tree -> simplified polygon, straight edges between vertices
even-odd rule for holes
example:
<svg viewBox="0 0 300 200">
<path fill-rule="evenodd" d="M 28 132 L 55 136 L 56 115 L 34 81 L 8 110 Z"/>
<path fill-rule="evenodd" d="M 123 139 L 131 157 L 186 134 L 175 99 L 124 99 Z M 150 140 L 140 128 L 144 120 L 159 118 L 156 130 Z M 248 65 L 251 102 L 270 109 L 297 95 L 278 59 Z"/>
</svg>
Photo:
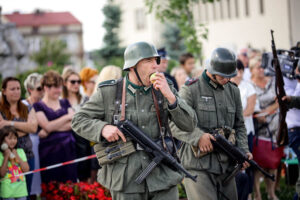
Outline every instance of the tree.
<svg viewBox="0 0 300 200">
<path fill-rule="evenodd" d="M 197 2 L 200 0 L 168 0 L 164 1 L 160 0 L 145 0 L 150 12 L 155 11 L 156 16 L 163 22 L 169 21 L 170 22 L 176 23 L 180 30 L 181 35 L 184 39 L 184 42 L 186 46 L 188 51 L 196 55 L 201 61 L 202 43 L 198 38 L 199 36 L 204 39 L 207 39 L 208 29 L 202 24 L 199 23 L 196 28 L 195 24 L 192 9 L 192 4 Z M 201 0 L 204 2 L 212 2 L 215 0 Z M 201 30 L 200 31 L 200 36 L 197 32 L 197 27 Z"/>
<path fill-rule="evenodd" d="M 38 65 L 42 66 L 51 65 L 62 66 L 66 65 L 70 63 L 70 55 L 66 52 L 67 48 L 67 44 L 64 42 L 60 40 L 50 40 L 45 38 L 44 40 L 43 38 L 42 44 L 40 50 L 32 55 L 31 57 Z"/>
<path fill-rule="evenodd" d="M 120 47 L 120 40 L 118 34 L 118 32 L 121 20 L 121 11 L 120 7 L 109 2 L 102 10 L 104 15 L 105 15 L 105 20 L 103 24 L 104 29 L 105 28 L 106 32 L 103 40 L 104 42 L 104 47 L 101 49 L 97 51 L 92 53 L 92 57 L 96 58 L 96 60 L 99 55 L 100 58 L 98 58 L 101 62 L 101 64 L 114 64 L 120 66 L 123 62 L 123 55 L 125 48 Z"/>
<path fill-rule="evenodd" d="M 186 51 L 186 47 L 184 44 L 184 40 L 182 36 L 180 34 L 180 30 L 176 24 L 174 23 L 167 23 L 162 34 L 165 46 L 169 56 L 170 56 L 171 59 L 178 60 L 180 55 Z"/>
</svg>

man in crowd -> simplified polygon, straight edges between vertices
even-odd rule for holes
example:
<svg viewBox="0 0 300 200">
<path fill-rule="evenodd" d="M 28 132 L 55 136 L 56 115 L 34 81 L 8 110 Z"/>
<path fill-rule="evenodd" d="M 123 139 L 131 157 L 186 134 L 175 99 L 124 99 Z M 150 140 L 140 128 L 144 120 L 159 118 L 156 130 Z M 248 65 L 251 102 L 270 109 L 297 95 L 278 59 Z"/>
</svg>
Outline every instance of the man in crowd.
<svg viewBox="0 0 300 200">
<path fill-rule="evenodd" d="M 198 176 L 196 183 L 186 179 L 184 181 L 188 199 L 193 200 L 203 199 L 210 200 L 224 199 L 237 200 L 237 192 L 234 178 L 229 179 L 227 183 L 223 184 L 223 182 L 232 171 L 234 167 L 227 156 L 223 153 L 214 151 L 211 140 L 215 139 L 210 133 L 214 130 L 221 132 L 228 132 L 229 137 L 225 133 L 227 140 L 236 145 L 247 155 L 250 160 L 252 156 L 248 149 L 247 136 L 242 113 L 243 110 L 241 102 L 239 88 L 228 80 L 237 74 L 235 57 L 232 52 L 224 48 L 218 48 L 213 51 L 209 64 L 208 69 L 203 72 L 199 79 L 190 80 L 181 89 L 179 94 L 191 107 L 195 109 L 198 119 L 198 123 L 193 132 L 185 132 L 176 127 L 174 124 L 171 124 L 174 136 L 183 141 L 184 143 L 181 149 L 180 156 L 183 165 L 189 172 Z M 242 167 L 246 168 L 250 164 L 245 162 Z"/>
<path fill-rule="evenodd" d="M 194 56 L 190 53 L 185 53 L 181 55 L 179 59 L 180 65 L 185 71 L 188 76 L 188 80 L 189 79 L 193 76 L 191 74 L 193 70 L 195 67 L 195 61 Z"/>
<path fill-rule="evenodd" d="M 81 136 L 91 141 L 104 145 L 108 142 L 119 142 L 120 147 L 130 145 L 131 140 L 125 136 L 116 126 L 115 120 L 120 120 L 120 114 L 125 113 L 125 119 L 130 120 L 150 137 L 154 140 L 160 139 L 160 135 L 165 133 L 163 130 L 160 134 L 160 128 L 157 117 L 158 112 L 155 108 L 153 101 L 152 90 L 159 90 L 163 99 L 159 103 L 163 105 L 163 113 L 181 129 L 185 131 L 192 131 L 196 125 L 197 121 L 195 113 L 177 94 L 175 90 L 162 73 L 156 73 L 150 83 L 150 75 L 157 72 L 160 58 L 155 47 L 147 42 L 139 42 L 128 46 L 125 51 L 124 55 L 125 63 L 123 69 L 129 73 L 120 81 L 113 80 L 104 82 L 99 85 L 98 90 L 73 118 L 72 123 L 72 127 L 75 132 Z M 178 196 L 177 184 L 183 179 L 182 174 L 169 168 L 165 165 L 159 163 L 140 185 L 134 181 L 142 171 L 150 163 L 152 158 L 138 145 L 133 143 L 134 148 L 128 147 L 129 154 L 120 151 L 113 155 L 121 155 L 121 158 L 116 159 L 112 162 L 106 164 L 102 164 L 98 174 L 98 181 L 104 186 L 109 189 L 114 200 L 150 199 L 177 200 Z M 121 105 L 118 96 L 121 93 L 123 98 Z M 121 92 L 118 92 L 120 88 L 119 83 L 123 83 L 121 87 Z"/>
<path fill-rule="evenodd" d="M 161 61 L 159 65 L 158 66 L 158 72 L 160 72 L 164 73 L 165 77 L 169 79 L 171 81 L 172 81 L 174 87 L 178 92 L 178 86 L 175 78 L 172 76 L 167 72 L 168 64 L 169 56 L 168 58 L 167 52 L 164 47 L 159 49 L 158 48 L 158 53 L 161 59 Z"/>
</svg>

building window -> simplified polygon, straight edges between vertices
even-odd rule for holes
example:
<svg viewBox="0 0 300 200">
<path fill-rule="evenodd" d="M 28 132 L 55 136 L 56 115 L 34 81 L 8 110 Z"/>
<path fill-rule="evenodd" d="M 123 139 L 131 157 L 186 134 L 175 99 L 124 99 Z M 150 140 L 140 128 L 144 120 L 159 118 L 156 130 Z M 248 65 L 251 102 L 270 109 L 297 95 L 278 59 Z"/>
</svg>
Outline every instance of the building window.
<svg viewBox="0 0 300 200">
<path fill-rule="evenodd" d="M 245 15 L 248 16 L 249 16 L 249 0 L 245 0 Z"/>
<path fill-rule="evenodd" d="M 240 0 L 235 0 L 235 10 L 236 18 L 240 17 L 239 16 L 239 5 L 238 1 Z"/>
<path fill-rule="evenodd" d="M 137 9 L 135 12 L 136 28 L 137 30 L 141 30 L 146 28 L 146 15 L 143 9 Z"/>
<path fill-rule="evenodd" d="M 35 26 L 33 27 L 32 28 L 32 34 L 38 34 L 39 29 L 40 28 Z"/>
<path fill-rule="evenodd" d="M 216 20 L 217 19 L 216 14 L 216 3 L 214 2 L 212 3 L 213 11 L 213 20 Z"/>
<path fill-rule="evenodd" d="M 264 14 L 264 0 L 259 0 L 260 6 L 260 14 Z"/>
<path fill-rule="evenodd" d="M 209 12 L 208 3 L 206 3 L 204 4 L 205 8 L 205 17 L 207 23 L 209 20 Z"/>
<path fill-rule="evenodd" d="M 223 19 L 224 19 L 223 6 L 223 0 L 220 0 L 220 18 Z"/>
<path fill-rule="evenodd" d="M 230 20 L 231 16 L 231 7 L 230 2 L 231 4 L 230 0 L 227 0 L 227 7 L 228 17 Z"/>
</svg>

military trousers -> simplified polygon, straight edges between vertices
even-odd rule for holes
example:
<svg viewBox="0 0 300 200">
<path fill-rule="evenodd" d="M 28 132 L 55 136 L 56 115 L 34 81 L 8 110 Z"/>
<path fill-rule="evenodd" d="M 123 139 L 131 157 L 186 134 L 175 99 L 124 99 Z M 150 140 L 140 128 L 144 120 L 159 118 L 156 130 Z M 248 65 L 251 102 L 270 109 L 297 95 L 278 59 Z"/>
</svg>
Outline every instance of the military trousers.
<svg viewBox="0 0 300 200">
<path fill-rule="evenodd" d="M 153 192 L 149 192 L 146 186 L 146 191 L 143 193 L 126 193 L 118 191 L 110 191 L 112 196 L 112 200 L 178 200 L 179 198 L 178 190 L 177 186 L 174 186 L 166 190 L 157 191 Z"/>
<path fill-rule="evenodd" d="M 222 185 L 222 181 L 227 176 L 225 175 L 216 175 L 209 173 L 205 171 L 199 171 L 189 170 L 190 174 L 197 175 L 197 182 L 195 182 L 190 179 L 186 178 L 184 179 L 184 183 L 187 195 L 188 200 L 238 200 L 237 193 L 235 178 L 232 178 L 226 185 Z"/>
</svg>

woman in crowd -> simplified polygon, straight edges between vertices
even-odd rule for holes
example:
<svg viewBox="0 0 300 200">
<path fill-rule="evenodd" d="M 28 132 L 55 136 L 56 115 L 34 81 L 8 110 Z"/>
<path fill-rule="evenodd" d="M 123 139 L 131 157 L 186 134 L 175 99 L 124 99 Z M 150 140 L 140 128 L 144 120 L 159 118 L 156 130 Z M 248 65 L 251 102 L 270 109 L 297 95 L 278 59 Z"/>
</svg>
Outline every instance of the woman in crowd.
<svg viewBox="0 0 300 200">
<path fill-rule="evenodd" d="M 120 79 L 122 76 L 122 72 L 121 68 L 113 65 L 108 65 L 103 68 L 99 74 L 99 75 L 96 81 L 95 87 L 93 88 L 94 94 L 97 90 L 99 82 L 100 83 L 104 81 L 116 79 Z"/>
<path fill-rule="evenodd" d="M 41 101 L 37 102 L 33 106 L 36 112 L 38 123 L 41 130 L 39 133 L 40 139 L 39 149 L 40 161 L 40 167 L 44 167 L 55 164 L 75 159 L 76 157 L 75 141 L 70 124 L 73 116 L 74 112 L 68 100 L 66 99 L 59 99 L 62 93 L 63 79 L 56 71 L 49 71 L 44 74 L 40 84 L 44 90 L 44 95 Z M 41 172 L 42 183 L 47 183 L 51 181 L 65 182 L 69 180 L 75 182 L 77 178 L 77 164 L 72 164 Z"/>
<path fill-rule="evenodd" d="M 34 154 L 32 148 L 32 143 L 30 138 L 29 133 L 35 133 L 37 130 L 37 122 L 34 110 L 22 103 L 21 98 L 21 83 L 17 78 L 13 77 L 8 77 L 3 80 L 2 85 L 2 94 L 0 104 L 0 128 L 4 127 L 5 125 L 9 125 L 13 126 L 17 129 L 18 137 L 18 142 L 17 147 L 24 149 L 31 171 L 34 167 Z M 30 192 L 31 188 L 32 179 L 32 175 L 26 177 L 28 192 Z"/>
<path fill-rule="evenodd" d="M 175 78 L 178 85 L 179 91 L 180 89 L 183 85 L 184 85 L 188 78 L 188 76 L 185 70 L 181 67 L 176 67 L 174 68 L 173 68 L 170 74 Z"/>
<path fill-rule="evenodd" d="M 71 69 L 69 69 L 64 71 L 62 75 L 64 83 L 62 96 L 63 98 L 68 100 L 71 106 L 74 110 L 76 112 L 79 110 L 82 104 L 82 97 L 79 90 L 80 88 L 81 81 L 80 77 L 78 73 Z M 73 132 L 74 137 L 76 141 L 76 150 L 77 158 L 79 158 L 91 155 L 91 149 L 89 141 L 79 136 Z M 79 180 L 87 182 L 90 177 L 91 165 L 89 160 L 82 162 L 78 163 L 77 167 Z"/>
<path fill-rule="evenodd" d="M 43 89 L 42 89 L 40 81 L 41 81 L 42 75 L 37 73 L 32 73 L 26 78 L 24 82 L 24 86 L 27 92 L 27 98 L 21 101 L 29 108 L 32 108 L 33 104 L 41 100 L 43 96 Z M 30 134 L 30 138 L 32 142 L 32 147 L 34 155 L 34 166 L 30 166 L 32 171 L 32 169 L 39 169 L 40 167 L 39 154 L 38 150 L 39 144 L 39 137 L 37 132 L 35 133 Z M 33 174 L 31 187 L 31 191 L 29 190 L 28 192 L 31 199 L 35 199 L 36 195 L 42 194 L 41 193 L 41 181 L 40 172 L 38 172 Z"/>
<path fill-rule="evenodd" d="M 259 108 L 261 111 L 254 116 L 257 120 L 257 127 L 255 131 L 258 138 L 268 139 L 271 140 L 269 149 L 273 145 L 275 146 L 276 137 L 276 133 L 278 128 L 278 112 L 277 114 L 278 105 L 275 101 L 276 94 L 275 93 L 275 82 L 274 78 L 265 76 L 264 74 L 264 70 L 261 66 L 261 56 L 254 58 L 250 60 L 249 64 L 251 75 L 252 73 L 251 80 L 255 89 L 258 101 Z M 260 182 L 259 180 L 262 174 L 255 170 L 254 175 L 254 182 L 255 200 L 261 200 L 260 187 Z M 267 188 L 267 192 L 270 199 L 276 200 L 278 199 L 275 193 L 275 182 L 265 178 Z M 270 173 L 276 175 L 278 166 L 275 166 L 270 169 L 265 169 Z M 257 155 L 258 156 L 263 156 L 268 157 L 267 152 L 265 154 Z M 263 145 L 258 145 L 257 148 L 264 148 Z M 254 140 L 253 146 L 256 145 L 256 140 Z M 254 160 L 256 160 L 256 155 L 254 154 Z"/>
<path fill-rule="evenodd" d="M 252 153 L 253 142 L 254 132 L 254 127 L 252 115 L 253 115 L 256 101 L 256 92 L 253 86 L 250 82 L 243 80 L 244 68 L 243 63 L 239 60 L 237 60 L 237 76 L 233 77 L 231 81 L 237 84 L 240 91 L 241 98 L 243 109 L 243 115 L 248 137 L 248 143 L 250 152 Z M 247 170 L 246 169 L 247 174 L 241 173 L 237 175 L 236 180 L 237 184 L 239 199 L 242 200 L 246 200 L 248 199 L 248 195 L 252 193 L 253 183 L 253 173 L 251 169 Z M 244 180 L 242 179 L 246 180 L 248 181 L 242 181 Z"/>
<path fill-rule="evenodd" d="M 95 86 L 98 75 L 98 70 L 87 67 L 84 67 L 80 72 L 80 77 L 82 82 L 81 83 L 83 87 L 84 91 L 83 102 L 84 103 L 88 100 L 93 93 Z"/>
</svg>

